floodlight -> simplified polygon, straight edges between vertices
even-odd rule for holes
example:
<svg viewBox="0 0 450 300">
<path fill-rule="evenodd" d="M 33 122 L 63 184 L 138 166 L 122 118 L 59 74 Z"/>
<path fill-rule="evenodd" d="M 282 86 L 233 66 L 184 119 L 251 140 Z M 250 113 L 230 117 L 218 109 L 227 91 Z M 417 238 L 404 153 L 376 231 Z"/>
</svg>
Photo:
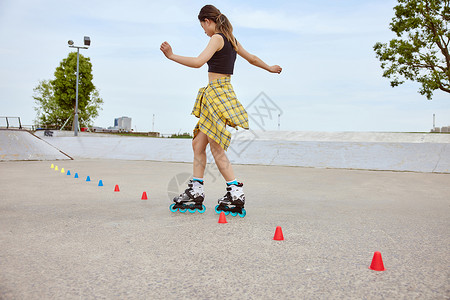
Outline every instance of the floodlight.
<svg viewBox="0 0 450 300">
<path fill-rule="evenodd" d="M 74 43 L 72 40 L 69 40 L 68 43 L 71 47 Z"/>
<path fill-rule="evenodd" d="M 90 42 L 90 37 L 86 36 L 84 36 L 84 45 L 86 46 L 90 46 L 91 40 Z"/>
</svg>

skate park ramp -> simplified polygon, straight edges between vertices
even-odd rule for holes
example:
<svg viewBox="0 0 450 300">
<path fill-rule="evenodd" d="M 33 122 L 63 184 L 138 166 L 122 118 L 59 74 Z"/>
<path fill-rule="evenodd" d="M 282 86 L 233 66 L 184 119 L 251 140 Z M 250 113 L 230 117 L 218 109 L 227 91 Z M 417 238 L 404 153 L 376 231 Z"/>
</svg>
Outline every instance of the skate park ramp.
<svg viewBox="0 0 450 300">
<path fill-rule="evenodd" d="M 270 165 L 324 168 L 401 171 L 440 173 L 450 173 L 450 134 L 410 133 L 366 132 L 323 132 L 253 131 L 249 130 L 233 133 L 232 142 L 228 150 L 229 160 L 235 164 Z M 179 139 L 113 136 L 102 134 L 81 132 L 79 137 L 74 137 L 72 132 L 64 132 L 54 131 L 52 136 L 45 136 L 43 132 L 36 132 L 42 139 L 60 149 L 75 159 L 107 159 L 130 160 L 147 160 L 173 162 L 192 162 L 192 148 L 190 139 Z M 214 161 L 211 152 L 207 151 L 208 161 Z"/>
<path fill-rule="evenodd" d="M 25 130 L 4 129 L 0 129 L 0 161 L 25 161 L 32 160 L 36 161 L 57 160 L 71 160 L 72 158 L 47 142 L 41 139 L 30 132 Z"/>
</svg>

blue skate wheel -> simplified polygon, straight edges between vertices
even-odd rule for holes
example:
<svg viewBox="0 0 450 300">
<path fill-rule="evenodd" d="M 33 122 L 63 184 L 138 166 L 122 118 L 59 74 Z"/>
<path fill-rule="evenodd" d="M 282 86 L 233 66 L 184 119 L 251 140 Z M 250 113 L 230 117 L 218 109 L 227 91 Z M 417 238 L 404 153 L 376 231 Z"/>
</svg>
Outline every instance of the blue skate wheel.
<svg viewBox="0 0 450 300">
<path fill-rule="evenodd" d="M 201 210 L 197 209 L 198 212 L 202 214 L 203 213 L 206 211 L 206 207 L 203 205 L 202 204 L 202 209 Z"/>
<path fill-rule="evenodd" d="M 188 209 L 186 208 L 182 208 L 184 209 L 180 208 L 178 209 L 181 213 L 185 213 Z"/>
<path fill-rule="evenodd" d="M 197 209 L 195 207 L 194 209 L 190 208 L 187 210 L 191 213 L 195 213 Z"/>
<path fill-rule="evenodd" d="M 218 204 L 215 208 L 215 212 L 218 214 L 220 214 L 221 210 L 218 210 L 219 206 Z"/>
<path fill-rule="evenodd" d="M 243 207 L 242 209 L 242 213 L 238 213 L 238 215 L 242 218 L 246 216 L 246 211 Z"/>
<path fill-rule="evenodd" d="M 225 215 L 227 216 L 231 213 L 229 211 L 224 211 Z"/>
<path fill-rule="evenodd" d="M 173 212 L 177 212 L 178 210 L 178 208 L 174 208 L 175 204 L 171 204 L 169 207 L 170 211 Z"/>
<path fill-rule="evenodd" d="M 238 213 L 236 212 L 231 212 L 231 214 L 230 212 L 231 216 L 237 216 Z"/>
</svg>

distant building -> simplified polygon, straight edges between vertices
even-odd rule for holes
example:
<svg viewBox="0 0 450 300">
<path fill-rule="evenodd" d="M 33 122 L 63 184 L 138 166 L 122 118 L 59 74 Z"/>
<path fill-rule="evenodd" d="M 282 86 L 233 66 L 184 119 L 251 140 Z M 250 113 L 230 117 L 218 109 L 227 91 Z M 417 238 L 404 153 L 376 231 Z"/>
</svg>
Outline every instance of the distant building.
<svg viewBox="0 0 450 300">
<path fill-rule="evenodd" d="M 431 130 L 431 132 L 438 133 L 450 133 L 450 126 L 445 126 L 443 127 L 436 127 Z"/>
<path fill-rule="evenodd" d="M 108 129 L 114 129 L 120 131 L 131 132 L 132 128 L 131 125 L 132 119 L 128 117 L 124 116 L 123 117 L 117 118 L 114 121 L 114 127 Z"/>
</svg>

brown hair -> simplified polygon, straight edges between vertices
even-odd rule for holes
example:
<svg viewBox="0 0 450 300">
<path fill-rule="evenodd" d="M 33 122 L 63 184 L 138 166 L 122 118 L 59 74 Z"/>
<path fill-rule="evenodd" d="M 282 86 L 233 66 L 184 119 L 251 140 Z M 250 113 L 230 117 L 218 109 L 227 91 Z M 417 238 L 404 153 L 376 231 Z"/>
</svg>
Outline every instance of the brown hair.
<svg viewBox="0 0 450 300">
<path fill-rule="evenodd" d="M 234 49 L 237 51 L 238 45 L 237 47 L 237 42 L 233 34 L 233 28 L 227 17 L 223 14 L 215 6 L 211 5 L 205 5 L 200 11 L 198 17 L 199 21 L 205 21 L 206 18 L 216 23 L 216 31 L 223 33 Z"/>
</svg>

